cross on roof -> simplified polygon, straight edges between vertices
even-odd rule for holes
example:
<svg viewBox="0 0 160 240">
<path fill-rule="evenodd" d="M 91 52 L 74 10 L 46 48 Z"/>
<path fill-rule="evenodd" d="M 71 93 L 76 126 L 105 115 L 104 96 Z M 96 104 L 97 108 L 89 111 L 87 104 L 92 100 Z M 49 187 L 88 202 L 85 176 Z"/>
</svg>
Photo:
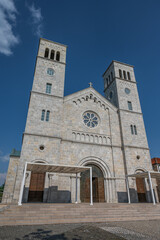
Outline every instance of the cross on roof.
<svg viewBox="0 0 160 240">
<path fill-rule="evenodd" d="M 89 87 L 92 87 L 93 85 L 91 81 L 89 84 Z"/>
</svg>

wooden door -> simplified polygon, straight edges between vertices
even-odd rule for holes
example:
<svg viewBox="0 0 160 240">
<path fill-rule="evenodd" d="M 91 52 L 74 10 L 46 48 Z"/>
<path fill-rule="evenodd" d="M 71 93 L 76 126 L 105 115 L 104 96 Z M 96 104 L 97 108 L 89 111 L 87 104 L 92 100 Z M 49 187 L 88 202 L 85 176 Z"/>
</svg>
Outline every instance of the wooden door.
<svg viewBox="0 0 160 240">
<path fill-rule="evenodd" d="M 99 202 L 98 186 L 98 179 L 99 178 L 95 177 L 93 178 L 92 179 L 92 183 L 93 197 L 93 202 Z"/>
<path fill-rule="evenodd" d="M 144 180 L 143 178 L 136 178 L 137 191 L 138 197 L 139 202 L 146 202 L 146 194 Z"/>
<path fill-rule="evenodd" d="M 43 200 L 44 183 L 45 179 L 45 173 L 32 173 L 31 176 L 29 191 L 28 203 L 29 202 L 42 202 Z"/>
<path fill-rule="evenodd" d="M 99 202 L 105 202 L 105 198 L 104 187 L 104 178 L 98 178 L 98 188 L 99 198 Z"/>
</svg>

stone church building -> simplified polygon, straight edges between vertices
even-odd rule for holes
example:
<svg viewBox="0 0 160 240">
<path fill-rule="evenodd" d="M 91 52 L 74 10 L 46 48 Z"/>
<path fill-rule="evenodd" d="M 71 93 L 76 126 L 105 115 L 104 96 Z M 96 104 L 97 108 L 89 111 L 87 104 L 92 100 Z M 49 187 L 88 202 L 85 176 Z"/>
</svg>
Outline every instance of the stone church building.
<svg viewBox="0 0 160 240">
<path fill-rule="evenodd" d="M 125 176 L 138 172 L 151 171 L 152 169 L 150 155 L 137 88 L 137 83 L 135 78 L 133 66 L 113 60 L 103 75 L 104 83 L 104 97 L 93 88 L 91 82 L 89 87 L 64 97 L 64 88 L 66 57 L 66 51 L 67 47 L 65 45 L 44 39 L 40 39 L 38 52 L 35 69 L 33 85 L 29 100 L 28 113 L 25 130 L 23 136 L 22 147 L 21 152 L 13 150 L 11 154 L 2 203 L 18 203 L 23 176 L 25 163 L 41 163 L 45 166 L 50 164 L 70 166 L 91 166 L 93 172 L 92 176 L 93 202 L 100 202 L 115 203 L 128 201 L 126 186 Z M 75 202 L 75 183 L 76 179 L 75 174 L 51 172 L 46 172 L 42 173 L 26 170 L 23 194 L 23 202 Z M 131 202 L 151 202 L 149 187 L 146 179 L 140 179 L 130 178 L 129 182 L 130 186 Z M 89 176 L 89 170 L 78 174 L 78 202 L 89 202 L 89 187 L 90 183 Z"/>
</svg>

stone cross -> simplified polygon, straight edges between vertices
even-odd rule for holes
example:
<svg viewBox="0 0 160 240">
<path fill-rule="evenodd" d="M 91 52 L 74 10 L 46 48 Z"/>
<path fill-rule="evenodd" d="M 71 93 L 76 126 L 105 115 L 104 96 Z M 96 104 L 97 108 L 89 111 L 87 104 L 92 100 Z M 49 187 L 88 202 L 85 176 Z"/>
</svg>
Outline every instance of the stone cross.
<svg viewBox="0 0 160 240">
<path fill-rule="evenodd" d="M 91 88 L 93 86 L 92 82 L 90 82 L 89 85 Z"/>
</svg>

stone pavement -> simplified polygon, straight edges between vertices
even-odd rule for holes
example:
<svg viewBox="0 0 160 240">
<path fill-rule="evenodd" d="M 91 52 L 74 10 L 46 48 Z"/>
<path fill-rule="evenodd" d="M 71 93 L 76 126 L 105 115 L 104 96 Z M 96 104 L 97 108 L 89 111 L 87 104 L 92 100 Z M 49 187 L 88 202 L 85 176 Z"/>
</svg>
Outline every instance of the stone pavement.
<svg viewBox="0 0 160 240">
<path fill-rule="evenodd" d="M 0 240 L 38 240 L 36 239 L 45 240 L 87 240 L 91 239 L 96 240 L 150 240 L 156 240 L 160 239 L 160 220 L 155 220 L 153 221 L 144 221 L 128 222 L 100 223 L 96 224 L 96 223 L 87 224 L 83 223 L 79 224 L 63 224 L 45 225 L 23 226 L 24 225 L 18 226 L 6 226 L 0 227 Z"/>
</svg>

